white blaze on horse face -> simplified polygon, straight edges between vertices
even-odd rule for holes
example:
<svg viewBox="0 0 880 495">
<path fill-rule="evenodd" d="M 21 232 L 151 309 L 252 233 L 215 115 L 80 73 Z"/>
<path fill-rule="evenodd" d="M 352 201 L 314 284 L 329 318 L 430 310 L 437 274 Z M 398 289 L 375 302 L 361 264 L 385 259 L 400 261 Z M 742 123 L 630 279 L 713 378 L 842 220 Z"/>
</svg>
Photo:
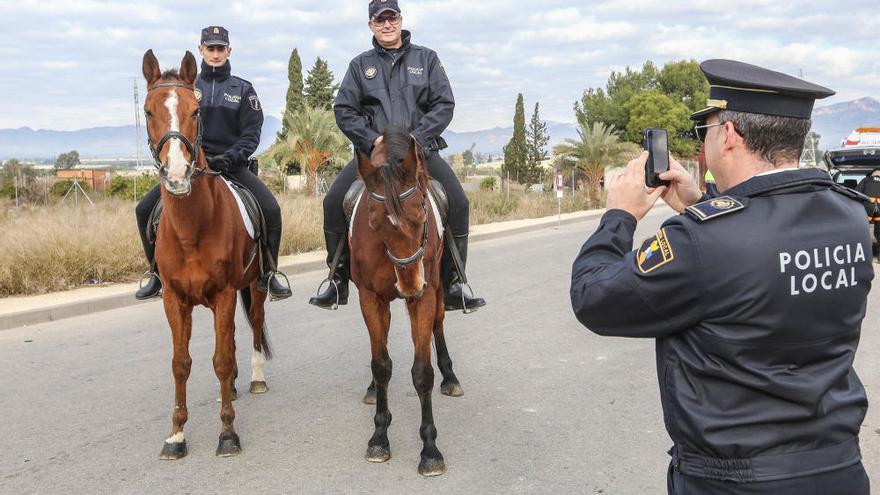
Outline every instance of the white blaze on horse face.
<svg viewBox="0 0 880 495">
<path fill-rule="evenodd" d="M 252 370 L 252 382 L 265 382 L 265 378 L 264 376 L 263 369 L 265 361 L 263 355 L 261 351 L 254 350 L 252 356 L 251 360 Z"/>
<path fill-rule="evenodd" d="M 399 295 L 404 298 L 415 297 L 420 297 L 424 290 L 426 283 L 424 275 L 425 271 L 424 266 L 424 261 L 420 260 L 417 265 L 417 272 L 414 274 L 415 280 L 414 284 L 415 288 L 413 291 L 405 291 L 400 281 L 401 279 L 400 275 L 401 271 L 397 266 L 394 267 L 396 278 L 395 288 L 397 289 Z"/>
<path fill-rule="evenodd" d="M 168 153 L 166 159 L 168 170 L 168 180 L 177 181 L 185 178 L 188 164 L 183 151 L 183 143 L 177 138 L 168 139 Z M 170 131 L 175 132 L 180 132 L 180 119 L 178 113 L 178 105 L 179 101 L 177 93 L 174 89 L 170 89 L 169 95 L 164 104 L 168 110 L 170 115 Z"/>
</svg>

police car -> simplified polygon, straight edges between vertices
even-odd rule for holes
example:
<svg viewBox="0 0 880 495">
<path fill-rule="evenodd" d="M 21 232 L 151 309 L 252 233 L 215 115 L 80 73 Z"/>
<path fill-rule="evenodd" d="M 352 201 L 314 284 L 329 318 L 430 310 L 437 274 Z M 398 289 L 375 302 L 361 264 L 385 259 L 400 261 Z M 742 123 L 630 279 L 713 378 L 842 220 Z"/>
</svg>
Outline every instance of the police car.
<svg viewBox="0 0 880 495">
<path fill-rule="evenodd" d="M 824 157 L 825 163 L 835 182 L 846 186 L 855 189 L 859 182 L 874 170 L 880 169 L 880 128 L 858 128 L 843 141 L 841 148 L 827 151 Z"/>
</svg>

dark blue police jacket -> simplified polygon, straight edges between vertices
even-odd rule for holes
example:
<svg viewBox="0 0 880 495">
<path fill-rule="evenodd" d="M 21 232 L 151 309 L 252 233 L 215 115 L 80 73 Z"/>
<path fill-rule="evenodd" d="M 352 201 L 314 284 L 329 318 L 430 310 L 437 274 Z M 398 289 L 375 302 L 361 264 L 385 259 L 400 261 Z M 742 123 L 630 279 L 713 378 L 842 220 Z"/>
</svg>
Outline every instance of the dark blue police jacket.
<svg viewBox="0 0 880 495">
<path fill-rule="evenodd" d="M 248 158 L 258 149 L 264 117 L 259 99 L 251 83 L 232 75 L 230 62 L 221 67 L 211 67 L 203 61 L 196 83 L 196 96 L 199 101 L 203 128 L 203 148 L 206 155 L 211 156 L 226 153 L 232 157 L 234 166 L 246 167 Z"/>
<path fill-rule="evenodd" d="M 871 245 L 863 205 L 835 189 L 827 173 L 815 169 L 788 171 L 755 177 L 666 221 L 658 233 L 632 252 L 636 219 L 622 210 L 609 210 L 574 262 L 570 295 L 574 311 L 580 322 L 599 335 L 656 338 L 657 369 L 666 428 L 673 441 L 673 465 L 687 475 L 738 482 L 784 479 L 840 469 L 860 462 L 858 434 L 868 406 L 864 388 L 852 366 L 873 275 Z"/>
<path fill-rule="evenodd" d="M 385 50 L 373 39 L 374 48 L 361 54 L 352 60 L 338 92 L 334 106 L 337 124 L 341 130 L 362 153 L 369 154 L 375 141 L 389 125 L 393 124 L 408 130 L 425 150 L 436 151 L 444 147 L 439 138 L 452 119 L 455 103 L 448 77 L 436 53 L 432 50 L 410 43 L 411 36 L 408 31 L 403 31 L 403 46 L 396 50 Z"/>
</svg>

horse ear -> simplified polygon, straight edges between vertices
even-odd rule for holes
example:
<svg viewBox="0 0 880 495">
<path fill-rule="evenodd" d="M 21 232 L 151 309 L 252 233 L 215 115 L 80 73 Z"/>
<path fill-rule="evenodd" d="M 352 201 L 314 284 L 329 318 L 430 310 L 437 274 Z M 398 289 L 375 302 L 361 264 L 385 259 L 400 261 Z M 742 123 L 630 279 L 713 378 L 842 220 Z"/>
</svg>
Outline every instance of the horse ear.
<svg viewBox="0 0 880 495">
<path fill-rule="evenodd" d="M 192 86 L 194 85 L 197 75 L 197 66 L 196 59 L 190 51 L 187 51 L 182 60 L 179 72 L 181 78 L 187 85 Z"/>
<path fill-rule="evenodd" d="M 142 65 L 143 74 L 147 83 L 148 87 L 151 85 L 161 77 L 161 72 L 158 61 L 151 49 L 144 54 Z"/>
<path fill-rule="evenodd" d="M 358 172 L 360 177 L 368 187 L 369 186 L 373 185 L 375 181 L 375 174 L 377 173 L 378 169 L 366 155 L 359 150 L 357 151 L 358 167 Z"/>
</svg>

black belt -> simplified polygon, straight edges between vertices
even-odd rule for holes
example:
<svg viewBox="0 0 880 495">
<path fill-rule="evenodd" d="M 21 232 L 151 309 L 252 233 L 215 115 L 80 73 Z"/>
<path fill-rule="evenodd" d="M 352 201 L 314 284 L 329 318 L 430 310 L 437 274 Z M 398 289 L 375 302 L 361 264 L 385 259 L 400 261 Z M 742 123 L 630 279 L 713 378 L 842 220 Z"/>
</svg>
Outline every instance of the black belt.
<svg viewBox="0 0 880 495">
<path fill-rule="evenodd" d="M 674 446 L 670 452 L 674 466 L 685 475 L 724 481 L 745 482 L 758 482 L 792 478 L 818 474 L 845 468 L 858 463 L 861 459 L 858 438 L 853 439 L 833 446 L 820 449 L 784 454 L 768 455 L 751 458 L 713 458 L 686 451 L 679 446 Z"/>
</svg>

